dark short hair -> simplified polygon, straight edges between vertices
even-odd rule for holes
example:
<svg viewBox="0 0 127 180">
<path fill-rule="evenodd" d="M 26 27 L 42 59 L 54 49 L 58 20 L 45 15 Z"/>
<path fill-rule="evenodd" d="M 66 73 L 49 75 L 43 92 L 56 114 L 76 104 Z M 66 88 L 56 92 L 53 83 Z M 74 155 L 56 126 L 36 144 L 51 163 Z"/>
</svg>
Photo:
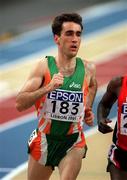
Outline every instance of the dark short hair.
<svg viewBox="0 0 127 180">
<path fill-rule="evenodd" d="M 52 25 L 52 29 L 53 35 L 57 34 L 55 35 L 60 35 L 62 30 L 62 26 L 64 22 L 72 22 L 76 23 L 80 25 L 82 30 L 83 30 L 82 19 L 82 18 L 79 14 L 75 13 L 63 13 L 63 14 L 56 16 L 53 21 Z"/>
</svg>

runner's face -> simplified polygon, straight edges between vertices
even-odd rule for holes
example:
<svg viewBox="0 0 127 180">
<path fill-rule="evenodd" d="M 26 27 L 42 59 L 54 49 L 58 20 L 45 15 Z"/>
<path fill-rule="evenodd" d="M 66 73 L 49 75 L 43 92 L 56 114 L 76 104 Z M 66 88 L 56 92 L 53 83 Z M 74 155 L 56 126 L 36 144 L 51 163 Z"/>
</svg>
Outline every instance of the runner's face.
<svg viewBox="0 0 127 180">
<path fill-rule="evenodd" d="M 79 48 L 81 41 L 81 28 L 79 24 L 72 22 L 67 22 L 63 23 L 61 34 L 60 36 L 57 36 L 58 40 L 57 42 L 58 46 L 59 49 L 61 53 L 62 53 L 70 58 L 74 57 L 76 56 L 79 49 Z"/>
</svg>

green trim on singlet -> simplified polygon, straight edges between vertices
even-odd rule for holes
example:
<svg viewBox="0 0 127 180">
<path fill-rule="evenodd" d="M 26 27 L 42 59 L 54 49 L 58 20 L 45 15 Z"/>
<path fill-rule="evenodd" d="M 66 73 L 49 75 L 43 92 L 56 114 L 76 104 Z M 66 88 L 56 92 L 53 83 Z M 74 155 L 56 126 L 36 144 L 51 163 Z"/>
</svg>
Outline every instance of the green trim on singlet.
<svg viewBox="0 0 127 180">
<path fill-rule="evenodd" d="M 68 77 L 64 77 L 64 82 L 63 84 L 59 89 L 67 90 L 72 91 L 82 91 L 83 81 L 84 83 L 85 70 L 83 62 L 80 58 L 77 57 L 76 60 L 76 66 L 75 71 L 72 75 Z M 66 135 L 69 130 L 70 126 L 73 123 L 71 122 L 66 122 L 62 121 L 62 122 L 56 120 L 52 120 L 51 128 L 50 133 L 54 135 Z M 59 71 L 56 64 L 55 59 L 53 56 L 47 56 L 48 61 L 48 65 L 50 72 L 51 77 L 52 79 L 53 75 L 58 73 Z M 79 88 L 70 87 L 70 83 L 71 85 L 74 81 L 75 84 L 80 84 L 81 87 Z"/>
</svg>

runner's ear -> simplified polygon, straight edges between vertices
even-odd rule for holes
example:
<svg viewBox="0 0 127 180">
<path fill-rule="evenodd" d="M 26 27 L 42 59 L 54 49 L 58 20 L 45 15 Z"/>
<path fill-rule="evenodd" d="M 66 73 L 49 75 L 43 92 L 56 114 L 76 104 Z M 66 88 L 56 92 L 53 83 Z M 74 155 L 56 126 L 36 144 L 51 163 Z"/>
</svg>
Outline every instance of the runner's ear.
<svg viewBox="0 0 127 180">
<path fill-rule="evenodd" d="M 55 43 L 59 45 L 60 41 L 59 42 L 60 38 L 58 35 L 54 35 L 54 39 Z"/>
</svg>

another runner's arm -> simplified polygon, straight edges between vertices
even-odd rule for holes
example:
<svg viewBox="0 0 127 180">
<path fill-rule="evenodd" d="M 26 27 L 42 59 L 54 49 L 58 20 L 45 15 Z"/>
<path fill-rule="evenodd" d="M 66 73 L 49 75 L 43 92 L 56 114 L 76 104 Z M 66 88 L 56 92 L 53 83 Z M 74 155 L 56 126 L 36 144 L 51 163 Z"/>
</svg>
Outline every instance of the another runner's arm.
<svg viewBox="0 0 127 180">
<path fill-rule="evenodd" d="M 121 77 L 116 77 L 118 78 L 113 78 L 109 83 L 107 87 L 107 89 L 100 102 L 99 103 L 98 107 L 97 108 L 97 114 L 98 126 L 98 130 L 103 133 L 104 133 L 104 134 L 112 131 L 113 129 L 107 124 L 111 122 L 112 121 L 107 118 L 113 105 L 116 101 L 117 100 L 120 88 L 121 87 L 122 79 Z"/>
<path fill-rule="evenodd" d="M 18 94 L 16 98 L 16 108 L 20 111 L 22 111 L 29 108 L 30 107 L 35 104 L 36 101 L 49 92 L 59 87 L 63 82 L 63 76 L 59 73 L 54 75 L 52 79 L 48 85 L 44 86 L 43 85 L 44 75 L 45 71 L 47 68 L 47 62 L 45 61 L 40 61 L 40 63 L 39 61 L 32 72 L 31 72 L 29 77 L 24 86 Z"/>
</svg>

